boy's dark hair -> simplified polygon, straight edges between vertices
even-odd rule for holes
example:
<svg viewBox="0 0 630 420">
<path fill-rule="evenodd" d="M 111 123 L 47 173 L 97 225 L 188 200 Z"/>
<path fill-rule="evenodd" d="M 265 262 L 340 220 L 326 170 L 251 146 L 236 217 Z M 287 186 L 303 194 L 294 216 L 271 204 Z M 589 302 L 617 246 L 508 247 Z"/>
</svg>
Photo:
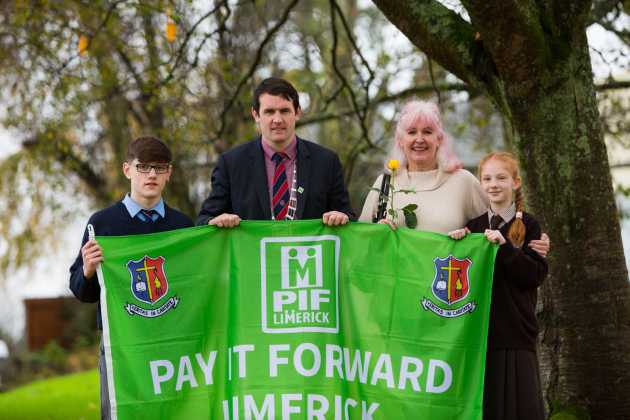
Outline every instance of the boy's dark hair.
<svg viewBox="0 0 630 420">
<path fill-rule="evenodd" d="M 258 114 L 260 107 L 260 101 L 259 99 L 262 94 L 267 94 L 275 96 L 280 96 L 287 100 L 291 101 L 294 107 L 294 111 L 297 112 L 300 108 L 298 92 L 296 90 L 289 82 L 283 79 L 275 77 L 271 77 L 264 80 L 254 89 L 253 108 Z"/>
<path fill-rule="evenodd" d="M 148 136 L 137 138 L 130 143 L 127 150 L 127 161 L 130 162 L 137 158 L 141 162 L 157 162 L 170 163 L 172 159 L 172 154 L 169 148 L 162 141 L 155 137 Z"/>
</svg>

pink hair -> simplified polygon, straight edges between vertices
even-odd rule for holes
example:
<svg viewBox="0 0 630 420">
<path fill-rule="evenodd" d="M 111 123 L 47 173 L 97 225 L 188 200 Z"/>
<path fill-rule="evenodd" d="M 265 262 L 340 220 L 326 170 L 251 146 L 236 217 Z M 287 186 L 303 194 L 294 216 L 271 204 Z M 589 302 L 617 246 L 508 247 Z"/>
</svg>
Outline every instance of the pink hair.
<svg viewBox="0 0 630 420">
<path fill-rule="evenodd" d="M 409 127 L 419 124 L 428 126 L 434 129 L 437 133 L 441 141 L 437 154 L 438 166 L 447 172 L 452 172 L 463 167 L 461 160 L 455 155 L 450 146 L 450 140 L 443 130 L 438 107 L 434 103 L 417 100 L 411 100 L 404 105 L 402 109 L 396 126 L 394 140 L 389 155 L 388 159 L 396 159 L 401 161 L 402 166 L 407 166 L 407 160 L 399 144 L 401 138 Z"/>
</svg>

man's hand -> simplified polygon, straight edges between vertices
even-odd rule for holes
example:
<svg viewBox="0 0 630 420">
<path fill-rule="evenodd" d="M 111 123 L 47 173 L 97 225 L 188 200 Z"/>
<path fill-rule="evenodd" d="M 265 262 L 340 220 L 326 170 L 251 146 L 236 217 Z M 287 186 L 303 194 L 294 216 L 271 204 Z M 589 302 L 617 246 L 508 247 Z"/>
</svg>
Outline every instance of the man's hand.
<svg viewBox="0 0 630 420">
<path fill-rule="evenodd" d="M 550 249 L 550 239 L 546 233 L 542 233 L 540 240 L 533 240 L 529 242 L 528 246 L 540 255 L 545 259 Z"/>
<path fill-rule="evenodd" d="M 208 225 L 212 225 L 223 228 L 231 228 L 239 225 L 241 220 L 239 216 L 234 214 L 224 213 L 208 221 Z"/>
<path fill-rule="evenodd" d="M 330 211 L 323 214 L 322 220 L 324 224 L 330 226 L 334 226 L 343 225 L 349 222 L 349 216 L 344 213 L 337 211 Z"/>
<path fill-rule="evenodd" d="M 81 249 L 81 253 L 83 261 L 83 273 L 85 278 L 89 279 L 93 277 L 96 271 L 97 265 L 103 261 L 102 250 L 99 244 L 94 240 L 89 240 Z"/>
</svg>

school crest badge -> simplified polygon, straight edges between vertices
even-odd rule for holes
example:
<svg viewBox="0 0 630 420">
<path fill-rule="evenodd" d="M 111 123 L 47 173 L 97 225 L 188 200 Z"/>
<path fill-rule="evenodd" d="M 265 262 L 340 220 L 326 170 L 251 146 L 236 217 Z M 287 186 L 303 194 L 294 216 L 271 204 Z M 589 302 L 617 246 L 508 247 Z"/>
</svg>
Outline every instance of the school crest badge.
<svg viewBox="0 0 630 420">
<path fill-rule="evenodd" d="M 473 301 L 469 302 L 462 306 L 457 308 L 452 308 L 453 305 L 467 298 L 469 294 L 470 288 L 469 269 L 472 264 L 471 259 L 459 259 L 449 254 L 448 258 L 434 258 L 435 275 L 432 284 L 432 294 L 442 305 L 437 304 L 430 299 L 425 297 L 422 301 L 422 305 L 425 310 L 429 310 L 440 316 L 450 318 L 454 318 L 473 311 L 477 304 Z"/>
<path fill-rule="evenodd" d="M 132 260 L 128 261 L 127 266 L 131 279 L 131 291 L 133 296 L 140 302 L 151 305 L 149 308 L 128 303 L 124 307 L 130 315 L 136 314 L 145 317 L 151 318 L 160 316 L 177 306 L 179 299 L 175 296 L 171 297 L 162 305 L 154 309 L 154 307 L 161 299 L 167 295 L 169 289 L 168 280 L 164 268 L 165 258 L 161 256 L 154 258 L 146 256 L 138 260 Z"/>
</svg>

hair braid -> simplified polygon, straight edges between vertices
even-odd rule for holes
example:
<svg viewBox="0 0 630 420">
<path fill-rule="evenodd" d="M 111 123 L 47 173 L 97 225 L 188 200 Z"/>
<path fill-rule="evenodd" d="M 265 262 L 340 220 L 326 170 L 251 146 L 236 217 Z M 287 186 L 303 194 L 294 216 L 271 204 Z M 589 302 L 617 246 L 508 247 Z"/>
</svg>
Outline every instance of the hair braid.
<svg viewBox="0 0 630 420">
<path fill-rule="evenodd" d="M 522 215 L 524 211 L 524 198 L 521 186 L 515 190 L 514 199 L 516 211 L 516 216 L 508 232 L 508 237 L 513 244 L 518 247 L 521 247 L 524 241 L 526 229 L 524 223 L 522 219 Z"/>
</svg>

